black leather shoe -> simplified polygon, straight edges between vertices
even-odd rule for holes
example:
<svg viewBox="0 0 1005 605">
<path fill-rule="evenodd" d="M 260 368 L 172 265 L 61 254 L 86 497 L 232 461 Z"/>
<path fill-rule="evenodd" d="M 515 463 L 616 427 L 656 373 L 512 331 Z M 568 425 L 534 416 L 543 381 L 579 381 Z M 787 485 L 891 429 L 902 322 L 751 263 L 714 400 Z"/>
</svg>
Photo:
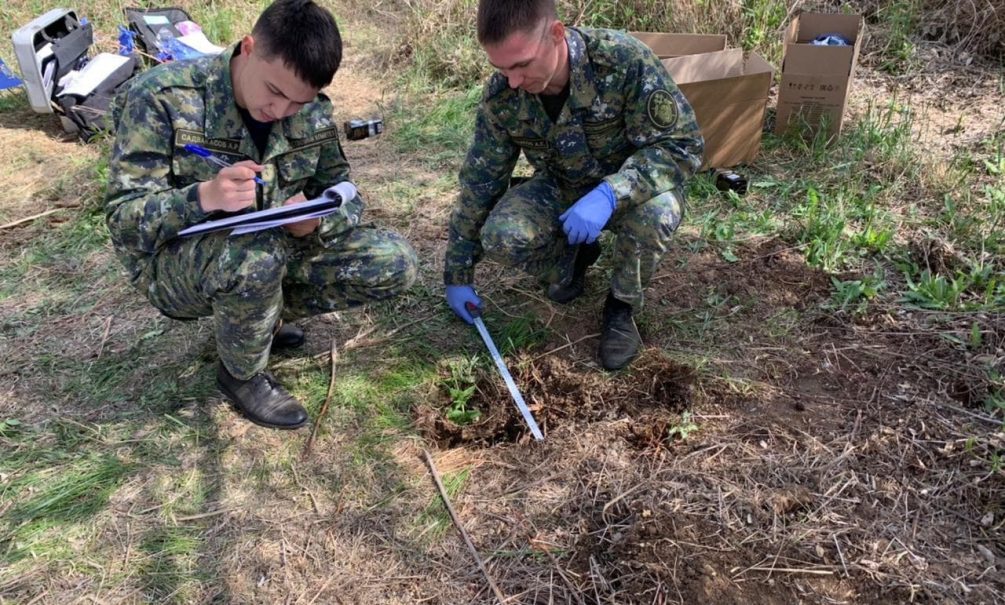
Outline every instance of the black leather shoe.
<svg viewBox="0 0 1005 605">
<path fill-rule="evenodd" d="M 304 345 L 305 341 L 305 335 L 303 329 L 291 324 L 286 324 L 280 320 L 274 330 L 271 348 L 272 351 L 278 351 L 298 348 Z"/>
<path fill-rule="evenodd" d="M 591 244 L 579 244 L 574 263 L 573 277 L 566 284 L 551 284 L 548 289 L 547 295 L 554 302 L 564 304 L 571 302 L 583 293 L 585 285 L 585 277 L 587 269 L 595 263 L 601 254 L 601 248 L 599 243 L 595 242 Z"/>
<path fill-rule="evenodd" d="M 609 292 L 603 311 L 603 325 L 599 348 L 599 354 L 603 367 L 607 370 L 618 370 L 627 366 L 638 354 L 642 344 L 640 335 L 632 316 L 632 306 L 615 298 Z"/>
<path fill-rule="evenodd" d="M 267 372 L 261 372 L 245 381 L 233 377 L 222 363 L 218 363 L 217 384 L 221 391 L 247 419 L 261 426 L 280 429 L 295 429 L 304 425 L 308 419 L 308 414 L 301 404 Z"/>
</svg>

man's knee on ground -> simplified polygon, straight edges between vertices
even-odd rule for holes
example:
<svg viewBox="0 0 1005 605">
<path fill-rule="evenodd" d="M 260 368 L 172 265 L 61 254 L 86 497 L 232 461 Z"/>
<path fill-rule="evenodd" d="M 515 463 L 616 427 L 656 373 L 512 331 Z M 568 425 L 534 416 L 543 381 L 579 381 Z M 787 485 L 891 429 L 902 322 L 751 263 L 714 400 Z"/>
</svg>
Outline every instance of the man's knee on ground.
<svg viewBox="0 0 1005 605">
<path fill-rule="evenodd" d="M 485 255 L 493 261 L 509 266 L 519 265 L 526 261 L 531 251 L 537 250 L 552 243 L 552 233 L 543 233 L 540 227 L 529 220 L 518 217 L 508 216 L 503 220 L 493 220 L 491 216 L 482 228 L 480 236 L 481 242 Z"/>
<path fill-rule="evenodd" d="M 220 276 L 220 283 L 226 284 L 225 291 L 229 293 L 252 294 L 263 294 L 275 291 L 281 288 L 286 269 L 286 251 L 281 242 L 272 233 L 257 233 L 235 238 L 235 245 L 229 246 L 220 256 L 217 261 L 217 270 Z"/>
<path fill-rule="evenodd" d="M 372 262 L 365 267 L 361 276 L 365 286 L 372 294 L 373 298 L 380 299 L 393 297 L 409 289 L 414 283 L 417 277 L 418 269 L 418 259 L 415 251 L 409 243 L 398 234 L 388 233 L 384 239 L 375 247 L 372 253 Z"/>
<path fill-rule="evenodd" d="M 672 192 L 666 192 L 628 210 L 627 214 L 619 220 L 616 231 L 621 232 L 630 232 L 635 239 L 646 240 L 659 240 L 665 243 L 673 234 L 681 222 L 683 209 L 680 196 Z"/>
</svg>

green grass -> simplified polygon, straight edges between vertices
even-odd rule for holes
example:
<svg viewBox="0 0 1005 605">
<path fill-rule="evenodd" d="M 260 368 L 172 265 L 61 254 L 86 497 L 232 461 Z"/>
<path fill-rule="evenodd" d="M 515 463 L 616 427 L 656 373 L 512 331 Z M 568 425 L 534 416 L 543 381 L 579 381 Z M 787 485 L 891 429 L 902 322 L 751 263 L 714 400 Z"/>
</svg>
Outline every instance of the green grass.
<svg viewBox="0 0 1005 605">
<path fill-rule="evenodd" d="M 87 535 L 90 522 L 107 509 L 109 497 L 122 483 L 132 470 L 131 466 L 115 456 L 95 453 L 89 453 L 54 466 L 34 469 L 17 477 L 6 486 L 0 501 L 12 501 L 13 505 L 3 516 L 3 532 L 0 536 L 0 548 L 3 552 L 2 558 L 11 564 L 26 558 L 53 556 L 62 559 L 69 556 L 69 542 L 74 536 Z"/>
<path fill-rule="evenodd" d="M 139 547 L 145 557 L 138 570 L 143 580 L 144 595 L 152 601 L 183 603 L 195 598 L 202 582 L 210 578 L 210 572 L 200 562 L 200 553 L 205 539 L 200 527 L 162 527 L 153 530 L 144 535 Z"/>
<path fill-rule="evenodd" d="M 439 164 L 446 160 L 456 160 L 461 158 L 470 144 L 474 126 L 475 109 L 481 97 L 481 87 L 474 86 L 464 91 L 449 91 L 436 95 L 435 100 L 418 108 L 410 106 L 411 102 L 405 102 L 394 109 L 393 118 L 399 126 L 392 135 L 398 151 L 404 154 L 415 155 L 427 163 Z"/>
</svg>

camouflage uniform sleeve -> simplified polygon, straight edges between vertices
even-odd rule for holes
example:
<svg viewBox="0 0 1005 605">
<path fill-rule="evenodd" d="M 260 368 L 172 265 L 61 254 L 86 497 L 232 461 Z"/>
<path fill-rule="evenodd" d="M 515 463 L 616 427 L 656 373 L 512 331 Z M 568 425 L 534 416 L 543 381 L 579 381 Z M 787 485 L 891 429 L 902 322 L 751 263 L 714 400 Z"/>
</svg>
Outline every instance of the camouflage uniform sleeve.
<svg viewBox="0 0 1005 605">
<path fill-rule="evenodd" d="M 492 209 L 508 187 L 508 182 L 520 153 L 520 148 L 513 143 L 508 134 L 493 118 L 487 100 L 483 100 L 478 110 L 473 141 L 459 175 L 460 194 L 451 214 L 444 270 L 444 282 L 448 285 L 463 285 L 472 284 L 474 280 L 474 267 L 481 257 L 480 231 Z"/>
<path fill-rule="evenodd" d="M 341 182 L 350 180 L 350 166 L 344 154 L 339 138 L 337 137 L 322 146 L 316 172 L 303 190 L 307 199 L 313 199 L 321 195 L 324 190 Z M 363 199 L 358 194 L 354 199 L 345 202 L 338 212 L 322 218 L 317 234 L 322 244 L 330 243 L 341 234 L 359 224 L 364 207 Z M 333 109 L 329 102 L 326 108 L 330 116 Z"/>
<path fill-rule="evenodd" d="M 198 203 L 196 188 L 198 183 L 176 189 L 171 181 L 174 130 L 166 107 L 151 88 L 135 86 L 118 99 L 116 135 L 111 154 L 109 180 L 106 196 L 106 221 L 116 248 L 136 256 L 151 255 L 184 228 L 203 221 L 207 216 Z"/>
<path fill-rule="evenodd" d="M 654 54 L 648 52 L 634 61 L 625 75 L 626 97 L 626 136 L 638 150 L 625 161 L 618 172 L 605 178 L 613 190 L 620 205 L 634 206 L 669 190 L 683 190 L 685 181 L 701 166 L 704 143 L 691 106 Z"/>
</svg>

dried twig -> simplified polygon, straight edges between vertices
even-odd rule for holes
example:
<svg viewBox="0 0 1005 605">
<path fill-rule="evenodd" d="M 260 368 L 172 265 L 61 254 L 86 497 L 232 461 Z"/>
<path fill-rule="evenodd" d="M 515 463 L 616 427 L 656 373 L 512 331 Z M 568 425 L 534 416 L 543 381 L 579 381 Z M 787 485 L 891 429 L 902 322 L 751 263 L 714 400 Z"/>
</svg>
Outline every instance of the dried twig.
<svg viewBox="0 0 1005 605">
<path fill-rule="evenodd" d="M 113 318 L 112 316 L 109 316 L 106 321 L 105 329 L 104 330 L 102 339 L 100 343 L 96 357 L 96 359 L 100 359 L 102 355 L 104 347 L 108 339 Z"/>
<path fill-rule="evenodd" d="M 318 428 L 326 416 L 332 399 L 334 390 L 336 373 L 336 364 L 338 357 L 338 353 L 335 339 L 332 337 L 330 350 L 331 370 L 330 380 L 325 401 L 321 408 L 315 421 L 310 434 L 303 448 L 301 458 L 303 460 L 309 456 L 312 445 L 317 432 Z"/>
<path fill-rule="evenodd" d="M 547 356 L 549 356 L 557 352 L 572 346 L 582 341 L 600 336 L 600 333 L 595 333 L 593 334 L 589 334 L 573 341 L 536 356 L 530 360 L 532 362 Z"/>
<path fill-rule="evenodd" d="M 0 226 L 0 230 L 11 228 L 49 215 L 67 209 L 63 207 L 58 207 L 33 215 L 17 220 L 11 222 Z"/>
<path fill-rule="evenodd" d="M 500 603 L 505 604 L 507 600 L 490 575 L 474 545 L 460 521 L 453 507 L 431 456 L 427 450 L 423 450 L 424 457 L 440 496 L 452 521 L 457 528 L 459 532 L 480 570 L 486 579 L 491 589 Z"/>
</svg>

